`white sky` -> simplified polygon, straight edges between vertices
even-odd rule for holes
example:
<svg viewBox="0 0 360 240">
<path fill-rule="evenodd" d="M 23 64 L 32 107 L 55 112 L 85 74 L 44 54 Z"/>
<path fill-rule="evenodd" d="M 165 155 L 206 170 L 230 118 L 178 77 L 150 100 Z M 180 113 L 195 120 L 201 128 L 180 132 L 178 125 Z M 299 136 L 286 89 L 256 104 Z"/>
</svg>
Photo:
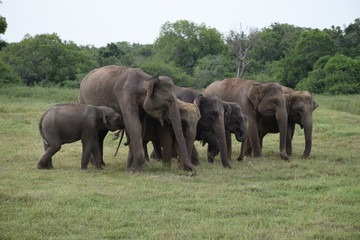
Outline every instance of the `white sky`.
<svg viewBox="0 0 360 240">
<path fill-rule="evenodd" d="M 360 0 L 229 0 L 214 1 L 208 0 L 66 0 L 1 0 L 0 9 L 0 15 L 6 18 L 8 25 L 7 31 L 0 38 L 8 42 L 20 42 L 26 33 L 33 35 L 45 33 L 57 33 L 64 40 L 70 40 L 80 45 L 92 45 L 99 47 L 111 42 L 125 41 L 144 44 L 153 43 L 159 35 L 161 25 L 168 21 L 173 22 L 184 19 L 198 24 L 203 23 L 209 27 L 213 27 L 225 35 L 232 29 L 237 29 L 241 22 L 243 28 L 252 27 L 260 28 L 267 27 L 276 22 L 292 24 L 296 26 L 324 29 L 329 28 L 333 25 L 342 27 L 354 22 L 355 18 L 360 18 Z"/>
</svg>

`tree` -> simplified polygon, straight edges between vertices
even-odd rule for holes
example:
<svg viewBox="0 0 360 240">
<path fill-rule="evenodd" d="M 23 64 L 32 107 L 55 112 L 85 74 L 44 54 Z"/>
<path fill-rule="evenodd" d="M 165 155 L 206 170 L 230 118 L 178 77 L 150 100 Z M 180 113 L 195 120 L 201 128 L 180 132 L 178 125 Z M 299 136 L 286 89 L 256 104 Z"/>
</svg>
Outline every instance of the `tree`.
<svg viewBox="0 0 360 240">
<path fill-rule="evenodd" d="M 194 83 L 192 87 L 199 90 L 205 88 L 214 81 L 234 76 L 233 70 L 232 63 L 229 56 L 223 55 L 209 55 L 200 59 L 197 64 L 195 68 L 194 75 Z"/>
<path fill-rule="evenodd" d="M 222 39 L 220 33 L 214 28 L 210 28 L 202 24 L 199 25 L 185 20 L 181 20 L 174 23 L 167 22 L 161 26 L 160 36 L 155 40 L 154 49 L 156 52 L 156 59 L 161 59 L 166 63 L 174 62 L 176 67 L 179 67 L 189 74 L 192 74 L 196 65 L 198 60 L 208 55 L 216 55 L 221 53 L 225 48 L 225 44 Z"/>
<path fill-rule="evenodd" d="M 4 34 L 6 32 L 7 26 L 6 18 L 1 16 L 0 14 L 0 34 Z M 1 39 L 1 36 L 0 39 L 0 50 L 4 47 L 6 46 L 6 42 Z M 1 0 L 0 3 L 2 3 Z"/>
<path fill-rule="evenodd" d="M 21 42 L 8 44 L 0 53 L 0 60 L 11 66 L 15 73 L 23 80 L 26 85 L 33 85 L 37 83 L 48 84 L 60 84 L 66 80 L 71 81 L 79 80 L 78 75 L 93 69 L 96 65 L 89 52 L 81 50 L 74 42 L 64 42 L 55 34 L 41 34 L 34 37 L 27 35 L 25 37 Z"/>
<path fill-rule="evenodd" d="M 241 77 L 245 71 L 246 67 L 253 61 L 250 57 L 250 52 L 252 47 L 259 41 L 260 37 L 259 30 L 252 28 L 249 30 L 249 34 L 245 33 L 240 25 L 239 30 L 231 30 L 226 39 L 226 41 L 231 51 L 235 55 L 236 69 L 237 69 L 236 73 L 236 77 Z"/>
<path fill-rule="evenodd" d="M 317 61 L 314 66 L 314 70 L 310 72 L 308 77 L 299 83 L 296 88 L 301 89 L 305 89 L 317 93 L 344 94 L 349 94 L 360 93 L 360 57 L 353 59 L 349 57 L 342 54 L 337 54 L 332 57 L 328 56 L 324 56 Z"/>
<path fill-rule="evenodd" d="M 306 29 L 292 25 L 286 24 L 274 23 L 269 27 L 263 29 L 260 33 L 260 38 L 256 45 L 253 46 L 252 57 L 257 61 L 263 64 L 267 62 L 275 61 L 279 60 L 284 57 L 289 51 L 291 49 L 295 47 L 297 42 L 300 37 L 301 33 Z"/>
<path fill-rule="evenodd" d="M 272 62 L 270 66 L 270 71 L 277 81 L 286 86 L 294 88 L 301 80 L 307 77 L 308 72 L 313 71 L 313 66 L 320 57 L 324 56 L 329 55 L 331 56 L 336 53 L 336 47 L 330 36 L 325 32 L 321 31 L 317 29 L 312 29 L 302 33 L 294 48 L 289 51 L 286 56 L 277 62 Z"/>
</svg>

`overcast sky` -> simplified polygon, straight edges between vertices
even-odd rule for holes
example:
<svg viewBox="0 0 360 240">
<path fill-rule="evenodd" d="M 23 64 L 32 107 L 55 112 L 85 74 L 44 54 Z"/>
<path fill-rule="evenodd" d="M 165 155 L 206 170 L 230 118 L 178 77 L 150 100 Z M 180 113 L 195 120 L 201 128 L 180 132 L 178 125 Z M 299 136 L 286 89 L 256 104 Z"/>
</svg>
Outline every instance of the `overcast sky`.
<svg viewBox="0 0 360 240">
<path fill-rule="evenodd" d="M 80 45 L 92 45 L 99 47 L 111 42 L 125 41 L 144 44 L 151 43 L 158 37 L 161 25 L 168 21 L 173 22 L 180 20 L 188 20 L 198 24 L 203 23 L 209 27 L 213 27 L 225 35 L 232 29 L 236 29 L 241 24 L 243 29 L 251 27 L 261 28 L 268 27 L 273 23 L 286 23 L 301 27 L 320 28 L 318 29 L 329 28 L 333 25 L 342 27 L 354 22 L 355 18 L 360 18 L 360 0 L 228 0 L 220 0 L 216 1 L 206 0 L 106 0 L 1 0 L 0 9 L 0 15 L 6 18 L 8 25 L 7 31 L 0 37 L 7 42 L 20 42 L 26 33 L 32 35 L 47 33 L 57 33 L 64 40 L 70 40 Z"/>
</svg>

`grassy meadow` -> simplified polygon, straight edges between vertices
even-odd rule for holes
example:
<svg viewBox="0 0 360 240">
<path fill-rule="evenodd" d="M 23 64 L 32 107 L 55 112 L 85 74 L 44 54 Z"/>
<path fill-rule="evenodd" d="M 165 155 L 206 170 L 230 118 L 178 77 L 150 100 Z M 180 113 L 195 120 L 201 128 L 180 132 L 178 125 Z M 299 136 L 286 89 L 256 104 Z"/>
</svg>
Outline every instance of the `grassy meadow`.
<svg viewBox="0 0 360 240">
<path fill-rule="evenodd" d="M 57 239 L 246 239 L 360 239 L 360 96 L 328 96 L 316 95 L 315 100 L 321 105 L 314 113 L 313 149 L 310 160 L 301 158 L 304 147 L 303 133 L 300 128 L 296 130 L 291 161 L 285 162 L 278 157 L 278 134 L 267 135 L 264 140 L 263 157 L 255 159 L 247 158 L 241 162 L 236 161 L 240 144 L 234 141 L 234 150 L 231 170 L 223 168 L 218 157 L 213 165 L 206 162 L 206 148 L 197 143 L 201 159 L 196 177 L 190 177 L 185 173 L 176 169 L 177 164 L 174 158 L 171 169 L 154 160 L 148 161 L 142 174 L 130 174 L 125 171 L 127 148 L 122 146 L 117 157 L 113 157 L 118 142 L 111 139 L 111 135 L 107 136 L 104 151 L 104 159 L 107 165 L 102 171 L 91 168 L 87 171 L 80 171 L 81 142 L 65 145 L 53 158 L 54 170 L 37 170 L 37 161 L 44 151 L 38 129 L 38 120 L 46 109 L 59 102 L 76 102 L 78 90 L 46 88 L 7 87 L 0 90 L 0 240 L 23 239 L 30 240 Z"/>
</svg>

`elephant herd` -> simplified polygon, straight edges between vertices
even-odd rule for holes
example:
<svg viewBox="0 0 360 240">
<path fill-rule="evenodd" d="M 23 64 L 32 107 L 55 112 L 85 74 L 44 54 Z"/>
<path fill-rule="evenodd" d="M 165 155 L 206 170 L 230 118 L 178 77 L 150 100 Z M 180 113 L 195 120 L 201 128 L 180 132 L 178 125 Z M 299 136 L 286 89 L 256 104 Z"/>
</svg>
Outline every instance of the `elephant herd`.
<svg viewBox="0 0 360 240">
<path fill-rule="evenodd" d="M 280 158 L 287 160 L 292 153 L 292 141 L 296 123 L 304 129 L 305 145 L 303 157 L 309 157 L 312 143 L 312 113 L 318 106 L 309 92 L 293 90 L 273 82 L 265 83 L 237 78 L 230 78 L 214 82 L 201 92 L 188 88 L 176 86 L 170 78 L 165 76 L 151 76 L 139 69 L 114 66 L 107 66 L 92 70 L 81 82 L 78 103 L 68 103 L 58 104 L 46 111 L 41 118 L 39 124 L 40 133 L 44 143 L 45 152 L 38 162 L 38 169 L 53 169 L 52 157 L 63 144 L 81 140 L 83 145 L 81 168 L 86 169 L 90 160 L 97 169 L 105 165 L 103 158 L 103 141 L 109 131 L 125 130 L 128 148 L 127 171 L 132 172 L 141 172 L 145 162 L 149 157 L 147 150 L 147 143 L 152 142 L 154 150 L 151 155 L 162 160 L 166 164 L 170 165 L 172 156 L 177 156 L 179 160 L 179 169 L 190 171 L 194 174 L 200 159 L 194 144 L 196 139 L 207 145 L 208 162 L 214 162 L 215 157 L 219 152 L 222 164 L 225 168 L 231 168 L 231 133 L 242 145 L 238 160 L 242 160 L 244 156 L 261 157 L 263 137 L 268 133 L 280 133 Z"/>
</svg>

